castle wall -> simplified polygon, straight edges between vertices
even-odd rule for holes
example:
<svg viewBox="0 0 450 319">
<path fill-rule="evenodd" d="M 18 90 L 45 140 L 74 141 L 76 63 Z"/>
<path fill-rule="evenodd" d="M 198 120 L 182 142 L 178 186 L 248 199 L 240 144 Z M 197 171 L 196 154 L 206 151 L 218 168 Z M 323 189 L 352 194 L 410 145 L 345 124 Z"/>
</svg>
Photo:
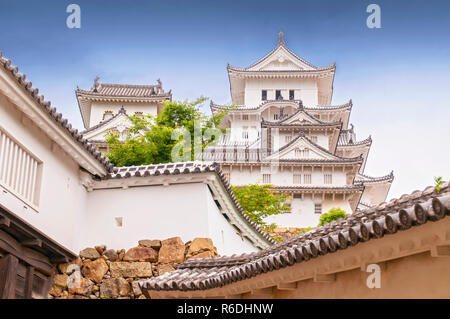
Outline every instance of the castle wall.
<svg viewBox="0 0 450 319">
<path fill-rule="evenodd" d="M 41 175 L 36 184 L 36 189 L 39 193 L 36 199 L 38 203 L 34 204 L 27 201 L 10 187 L 0 184 L 0 204 L 44 233 L 51 238 L 55 238 L 61 245 L 75 251 L 78 247 L 78 232 L 82 225 L 80 217 L 85 207 L 86 197 L 86 192 L 84 188 L 79 182 L 79 166 L 39 128 L 27 118 L 10 102 L 2 95 L 0 95 L 0 128 L 21 145 L 28 153 L 32 154 L 41 162 L 40 167 Z M 24 177 L 23 173 L 17 175 Z"/>
<path fill-rule="evenodd" d="M 261 94 L 261 90 L 267 90 L 267 100 L 275 100 L 275 90 L 281 90 L 281 94 L 285 100 L 289 100 L 289 90 L 294 90 L 294 99 L 302 99 L 304 106 L 317 106 L 318 102 L 318 89 L 316 80 L 312 79 L 291 79 L 282 78 L 278 79 L 246 79 L 245 90 L 245 105 L 248 107 L 256 107 L 262 103 Z"/>
</svg>

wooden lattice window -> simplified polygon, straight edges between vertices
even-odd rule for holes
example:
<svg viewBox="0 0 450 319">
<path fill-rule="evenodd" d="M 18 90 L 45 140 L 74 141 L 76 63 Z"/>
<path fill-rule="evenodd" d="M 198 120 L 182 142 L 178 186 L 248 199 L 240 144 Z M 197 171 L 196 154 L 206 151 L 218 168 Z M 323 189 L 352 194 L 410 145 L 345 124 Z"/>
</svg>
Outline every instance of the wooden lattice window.
<svg viewBox="0 0 450 319">
<path fill-rule="evenodd" d="M 322 205 L 321 203 L 317 203 L 313 206 L 315 206 L 314 209 L 315 214 L 321 214 L 322 212 Z"/>
<path fill-rule="evenodd" d="M 304 184 L 311 184 L 311 174 L 304 174 L 304 176 L 303 181 L 304 179 Z"/>
<path fill-rule="evenodd" d="M 42 162 L 35 156 L 17 141 L 0 128 L 0 184 L 11 192 L 15 196 L 26 203 L 32 206 L 38 206 L 39 200 L 42 170 Z"/>
</svg>

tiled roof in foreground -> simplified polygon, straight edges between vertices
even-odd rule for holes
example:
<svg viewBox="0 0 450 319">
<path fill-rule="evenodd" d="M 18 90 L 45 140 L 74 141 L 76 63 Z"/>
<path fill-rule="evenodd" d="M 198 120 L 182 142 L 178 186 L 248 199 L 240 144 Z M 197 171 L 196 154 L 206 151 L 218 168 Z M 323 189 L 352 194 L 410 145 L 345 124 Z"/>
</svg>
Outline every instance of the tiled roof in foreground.
<svg viewBox="0 0 450 319">
<path fill-rule="evenodd" d="M 185 291 L 194 290 L 205 290 L 219 287 L 302 262 L 341 250 L 349 249 L 359 243 L 375 239 L 414 227 L 419 227 L 425 223 L 440 220 L 450 214 L 450 191 L 449 182 L 444 182 L 439 193 L 431 186 L 422 191 L 415 191 L 408 195 L 404 195 L 399 198 L 349 215 L 342 219 L 327 224 L 258 252 L 236 256 L 198 259 L 190 259 L 181 264 L 177 270 L 140 282 L 141 288 L 147 290 Z"/>
<path fill-rule="evenodd" d="M 117 167 L 114 168 L 114 172 L 109 173 L 104 179 L 116 179 L 136 177 L 141 177 L 165 175 L 192 174 L 199 173 L 215 172 L 223 184 L 233 203 L 239 213 L 249 226 L 253 228 L 263 238 L 270 244 L 274 244 L 275 242 L 272 238 L 259 228 L 257 224 L 253 222 L 245 212 L 237 200 L 232 190 L 230 183 L 221 170 L 218 164 L 214 162 L 198 161 L 192 161 L 188 162 L 168 163 L 137 166 Z"/>
<path fill-rule="evenodd" d="M 45 100 L 43 95 L 39 94 L 39 89 L 33 87 L 32 82 L 26 80 L 26 74 L 19 73 L 19 69 L 17 66 L 13 66 L 10 59 L 7 59 L 2 56 L 2 51 L 0 51 L 0 66 L 10 73 L 16 80 L 30 95 L 49 115 L 57 123 L 70 134 L 69 135 L 93 156 L 104 166 L 107 171 L 111 171 L 113 167 L 108 158 L 104 157 L 93 145 L 89 143 L 77 129 L 73 128 L 67 119 L 63 117 L 62 113 L 59 113 L 55 107 L 51 107 L 51 102 Z"/>
</svg>

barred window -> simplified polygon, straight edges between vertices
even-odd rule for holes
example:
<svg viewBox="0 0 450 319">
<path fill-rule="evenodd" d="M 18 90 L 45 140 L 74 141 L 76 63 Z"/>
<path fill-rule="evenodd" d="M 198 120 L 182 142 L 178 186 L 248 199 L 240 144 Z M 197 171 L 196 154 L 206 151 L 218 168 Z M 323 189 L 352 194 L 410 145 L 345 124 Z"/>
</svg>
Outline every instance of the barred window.
<svg viewBox="0 0 450 319">
<path fill-rule="evenodd" d="M 312 142 L 317 143 L 318 139 L 318 137 L 316 136 L 311 136 L 310 138 Z"/>
<path fill-rule="evenodd" d="M 286 135 L 285 138 L 285 142 L 288 143 L 292 140 L 292 136 L 290 135 Z"/>
<path fill-rule="evenodd" d="M 309 149 L 305 149 L 303 150 L 302 151 L 302 157 L 304 158 L 308 158 L 309 156 Z"/>
<path fill-rule="evenodd" d="M 332 184 L 332 174 L 324 174 L 324 184 Z"/>
<path fill-rule="evenodd" d="M 262 99 L 263 101 L 267 100 L 267 90 L 262 90 Z"/>
<path fill-rule="evenodd" d="M 293 174 L 293 183 L 296 184 L 301 184 L 301 174 Z"/>
<path fill-rule="evenodd" d="M 283 98 L 281 94 L 281 90 L 276 90 L 275 94 L 276 93 L 275 99 L 278 100 L 283 100 Z"/>
<path fill-rule="evenodd" d="M 266 184 L 270 184 L 271 182 L 271 174 L 263 174 L 263 183 Z"/>
<path fill-rule="evenodd" d="M 248 120 L 249 118 L 248 119 L 248 114 L 244 114 L 242 118 L 244 120 Z"/>
<path fill-rule="evenodd" d="M 244 128 L 243 126 L 242 137 L 244 139 L 248 139 L 248 128 L 246 125 Z"/>
<path fill-rule="evenodd" d="M 289 100 L 294 100 L 294 90 L 289 90 Z"/>
<path fill-rule="evenodd" d="M 311 184 L 311 174 L 304 174 L 303 178 L 304 184 Z"/>
<path fill-rule="evenodd" d="M 14 195 L 29 204 L 39 206 L 40 188 L 41 184 L 42 168 L 43 163 L 26 149 L 12 137 L 6 134 L 6 132 L 0 129 L 0 184 L 9 190 Z"/>
<path fill-rule="evenodd" d="M 320 204 L 315 204 L 314 210 L 315 214 L 321 214 L 322 212 L 322 204 L 318 203 Z"/>
</svg>

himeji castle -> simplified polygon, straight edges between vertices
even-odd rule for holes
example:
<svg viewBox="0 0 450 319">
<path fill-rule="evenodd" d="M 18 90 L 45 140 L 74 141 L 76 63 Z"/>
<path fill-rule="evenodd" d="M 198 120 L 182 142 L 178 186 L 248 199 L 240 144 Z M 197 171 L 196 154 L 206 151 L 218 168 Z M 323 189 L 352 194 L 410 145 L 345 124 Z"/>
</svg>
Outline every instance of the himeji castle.
<svg viewBox="0 0 450 319">
<path fill-rule="evenodd" d="M 203 154 L 203 160 L 218 162 L 233 186 L 257 183 L 273 185 L 273 189 L 291 195 L 290 212 L 282 215 L 271 216 L 268 220 L 282 226 L 303 227 L 316 225 L 321 214 L 336 206 L 350 213 L 384 202 L 393 180 L 393 173 L 378 177 L 372 177 L 365 174 L 364 170 L 372 141 L 371 137 L 357 140 L 353 125 L 348 122 L 353 105 L 352 100 L 340 105 L 331 105 L 336 66 L 317 67 L 299 57 L 286 47 L 283 35 L 280 31 L 277 46 L 265 56 L 247 68 L 241 68 L 228 65 L 227 69 L 229 78 L 232 102 L 232 106 L 220 106 L 211 101 L 211 111 L 215 113 L 224 110 L 228 111 L 221 125 L 229 130 L 215 146 L 209 147 Z"/>
</svg>

